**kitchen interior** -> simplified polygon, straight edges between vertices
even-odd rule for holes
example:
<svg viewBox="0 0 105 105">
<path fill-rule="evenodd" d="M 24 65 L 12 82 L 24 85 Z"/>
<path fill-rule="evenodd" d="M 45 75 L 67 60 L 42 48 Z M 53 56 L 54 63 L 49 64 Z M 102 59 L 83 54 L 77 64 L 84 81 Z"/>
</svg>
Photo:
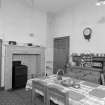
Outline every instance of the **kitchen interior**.
<svg viewBox="0 0 105 105">
<path fill-rule="evenodd" d="M 104 42 L 105 32 L 104 28 L 105 26 L 105 0 L 66 0 L 43 0 L 0 0 L 0 63 L 0 95 L 1 93 L 0 103 L 6 105 L 9 103 L 10 105 L 14 104 L 25 105 L 105 105 L 105 46 L 104 48 L 105 40 Z"/>
</svg>

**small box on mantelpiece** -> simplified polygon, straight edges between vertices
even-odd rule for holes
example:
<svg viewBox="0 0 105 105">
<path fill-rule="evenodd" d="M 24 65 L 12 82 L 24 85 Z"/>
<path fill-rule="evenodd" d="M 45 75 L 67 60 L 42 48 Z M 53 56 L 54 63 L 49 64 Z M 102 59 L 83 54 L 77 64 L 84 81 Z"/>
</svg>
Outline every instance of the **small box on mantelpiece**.
<svg viewBox="0 0 105 105">
<path fill-rule="evenodd" d="M 9 41 L 8 44 L 11 45 L 16 45 L 17 44 L 16 41 Z"/>
</svg>

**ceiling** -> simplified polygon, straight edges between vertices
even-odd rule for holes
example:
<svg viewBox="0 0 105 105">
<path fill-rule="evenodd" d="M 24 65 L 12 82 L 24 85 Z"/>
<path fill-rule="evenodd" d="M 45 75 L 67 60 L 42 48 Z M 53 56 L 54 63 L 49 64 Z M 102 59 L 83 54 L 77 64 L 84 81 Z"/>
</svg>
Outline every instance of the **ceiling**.
<svg viewBox="0 0 105 105">
<path fill-rule="evenodd" d="M 47 12 L 57 12 L 71 6 L 72 5 L 80 2 L 81 1 L 83 0 L 25 0 L 29 3 L 31 3 L 29 4 L 33 6 L 34 4 L 34 7 Z"/>
</svg>

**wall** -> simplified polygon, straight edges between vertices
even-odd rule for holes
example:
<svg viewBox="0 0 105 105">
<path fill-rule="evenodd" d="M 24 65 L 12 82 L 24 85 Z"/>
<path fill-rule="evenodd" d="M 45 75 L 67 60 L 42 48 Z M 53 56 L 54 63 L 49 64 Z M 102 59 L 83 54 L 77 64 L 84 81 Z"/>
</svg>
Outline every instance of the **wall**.
<svg viewBox="0 0 105 105">
<path fill-rule="evenodd" d="M 105 36 L 105 28 L 104 30 L 105 24 L 105 6 L 101 6 L 97 7 L 96 4 L 96 0 L 82 0 L 81 2 L 76 4 L 69 8 L 64 11 L 60 11 L 62 12 L 56 14 L 55 24 L 54 29 L 54 37 L 65 36 L 70 36 L 70 53 L 91 53 L 105 53 L 105 40 L 104 42 Z M 86 27 L 91 27 L 93 31 L 91 40 L 90 41 L 90 42 L 84 39 L 83 34 L 83 29 Z"/>
<path fill-rule="evenodd" d="M 0 33 L 1 37 L 2 35 L 3 37 L 6 41 L 11 40 L 16 40 L 18 42 L 23 43 L 28 42 L 32 42 L 36 44 L 40 44 L 44 46 L 46 45 L 46 34 L 47 26 L 46 28 L 47 22 L 46 24 L 47 18 L 46 13 L 43 12 L 36 9 L 33 5 L 29 4 L 23 0 L 2 0 L 1 10 L 2 20 L 1 18 L 2 26 L 2 31 Z M 35 35 L 32 37 L 28 34 L 32 33 Z M 40 40 L 42 41 L 39 41 Z"/>
<path fill-rule="evenodd" d="M 37 10 L 32 4 L 27 2 L 27 0 L 2 0 L 0 10 L 0 38 L 1 38 L 5 41 L 14 40 L 18 42 L 19 43 L 24 43 L 31 42 L 35 44 L 36 46 L 36 44 L 44 46 L 46 46 L 47 24 L 47 16 L 45 12 Z M 4 84 L 4 70 L 2 65 L 2 87 Z M 3 58 L 4 58 L 4 51 L 3 53 Z M 3 63 L 4 63 L 4 59 L 3 59 Z M 33 34 L 35 35 L 32 35 Z"/>
<path fill-rule="evenodd" d="M 70 49 L 71 47 L 71 36 L 73 32 L 73 14 L 72 16 L 73 12 L 72 14 L 72 8 L 69 9 L 65 11 L 61 12 L 59 12 L 59 13 L 55 15 L 55 22 L 53 23 L 56 23 L 52 26 L 54 26 L 53 33 L 54 37 L 61 37 L 66 36 L 70 36 Z M 70 51 L 71 53 L 71 48 Z"/>
<path fill-rule="evenodd" d="M 55 15 L 51 13 L 47 13 L 47 40 L 46 44 L 47 42 L 46 47 L 47 47 L 46 52 L 46 68 L 47 66 L 46 70 L 47 74 L 51 74 L 53 70 L 53 31 L 55 22 L 54 24 L 55 20 L 54 21 Z"/>
</svg>

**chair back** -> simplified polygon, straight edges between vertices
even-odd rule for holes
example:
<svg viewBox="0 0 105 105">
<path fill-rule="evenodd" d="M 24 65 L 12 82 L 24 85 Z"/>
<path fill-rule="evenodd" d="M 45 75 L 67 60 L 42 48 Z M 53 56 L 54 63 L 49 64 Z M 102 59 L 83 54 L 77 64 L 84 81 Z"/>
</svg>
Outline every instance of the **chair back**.
<svg viewBox="0 0 105 105">
<path fill-rule="evenodd" d="M 33 105 L 47 105 L 46 104 L 47 90 L 47 87 L 45 83 L 38 81 L 33 81 L 32 84 L 32 101 Z M 40 103 L 41 104 L 39 104 L 39 103 Z"/>
<path fill-rule="evenodd" d="M 68 96 L 67 92 L 61 91 L 63 90 L 63 86 L 61 89 L 61 87 L 53 86 L 48 86 L 47 91 L 47 105 L 69 105 Z"/>
</svg>

